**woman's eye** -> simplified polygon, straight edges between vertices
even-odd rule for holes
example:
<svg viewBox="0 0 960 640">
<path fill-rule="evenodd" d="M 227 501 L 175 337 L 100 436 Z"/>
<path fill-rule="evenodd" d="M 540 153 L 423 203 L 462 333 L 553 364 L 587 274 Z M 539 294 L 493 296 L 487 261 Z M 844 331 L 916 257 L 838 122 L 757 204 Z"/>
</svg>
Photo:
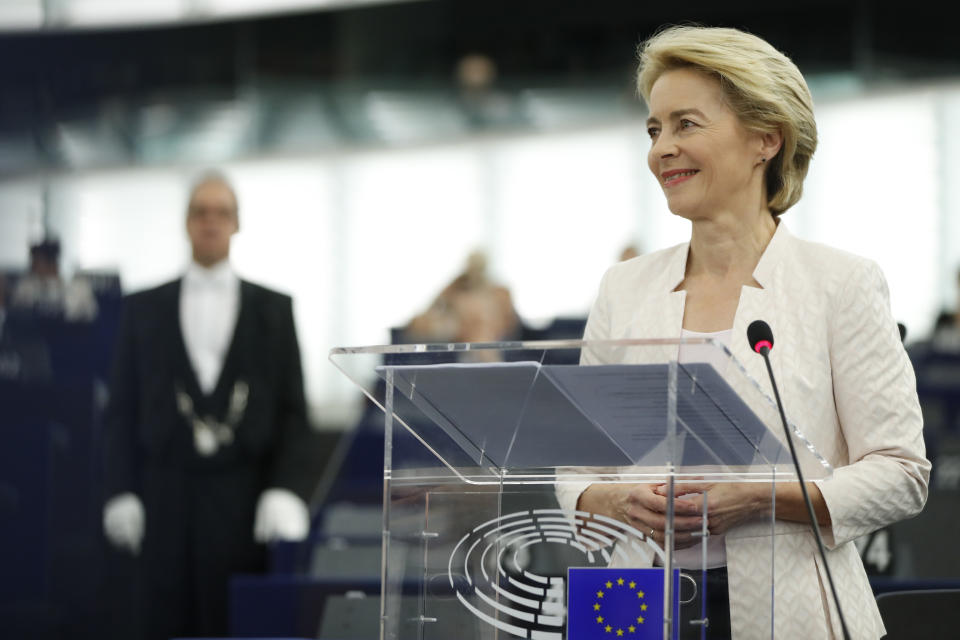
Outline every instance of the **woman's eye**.
<svg viewBox="0 0 960 640">
<path fill-rule="evenodd" d="M 687 119 L 684 119 L 680 120 L 680 128 L 682 129 L 686 129 L 695 126 L 694 122 Z"/>
<path fill-rule="evenodd" d="M 654 127 L 650 127 L 646 130 L 648 134 L 651 139 L 655 137 L 659 132 L 659 129 L 658 129 Z"/>
</svg>

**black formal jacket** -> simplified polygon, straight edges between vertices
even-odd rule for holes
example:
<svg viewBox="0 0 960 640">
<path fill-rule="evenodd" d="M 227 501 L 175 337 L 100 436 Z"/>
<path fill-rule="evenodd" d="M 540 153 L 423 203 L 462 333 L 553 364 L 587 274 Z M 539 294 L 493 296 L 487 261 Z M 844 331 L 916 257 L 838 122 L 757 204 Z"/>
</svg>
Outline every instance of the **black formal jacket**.
<svg viewBox="0 0 960 640">
<path fill-rule="evenodd" d="M 216 387 L 209 397 L 202 394 L 187 354 L 180 327 L 179 308 L 181 280 L 175 281 L 126 297 L 104 427 L 106 498 L 129 491 L 144 497 L 149 518 L 151 487 L 163 493 L 163 484 L 186 475 L 210 477 L 240 474 L 234 483 L 245 487 L 247 503 L 262 489 L 274 487 L 289 489 L 308 501 L 313 481 L 309 428 L 306 414 L 301 365 L 290 297 L 242 280 L 237 325 Z M 194 448 L 192 427 L 177 408 L 176 393 L 178 386 L 190 395 L 197 414 L 224 420 L 233 386 L 240 379 L 250 388 L 246 410 L 235 429 L 235 442 L 209 457 L 199 456 Z"/>
</svg>

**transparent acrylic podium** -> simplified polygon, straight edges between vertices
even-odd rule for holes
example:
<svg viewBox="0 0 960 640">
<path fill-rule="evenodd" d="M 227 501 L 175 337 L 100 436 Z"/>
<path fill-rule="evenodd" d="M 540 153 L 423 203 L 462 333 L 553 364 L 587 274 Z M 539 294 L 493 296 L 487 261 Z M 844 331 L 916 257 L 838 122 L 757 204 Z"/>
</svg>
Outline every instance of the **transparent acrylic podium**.
<svg viewBox="0 0 960 640">
<path fill-rule="evenodd" d="M 796 479 L 777 408 L 760 383 L 722 346 L 708 339 L 426 344 L 332 349 L 329 359 L 365 393 L 367 402 L 384 412 L 381 639 L 422 640 L 526 638 L 556 640 L 578 636 L 568 632 L 568 613 L 587 620 L 598 637 L 656 638 L 699 637 L 707 626 L 705 586 L 693 583 L 707 568 L 708 519 L 693 538 L 701 540 L 677 555 L 672 505 L 674 499 L 706 501 L 707 494 L 684 491 L 684 485 L 729 482 L 765 483 L 774 497 L 775 484 Z M 649 527 L 575 510 L 579 493 L 592 483 L 653 484 L 667 497 L 666 525 L 651 537 Z M 658 599 L 632 586 L 610 582 L 587 601 L 568 601 L 567 582 L 569 568 L 645 567 L 657 567 Z M 774 579 L 774 514 L 752 523 L 758 557 L 770 558 L 755 580 L 762 581 L 769 600 L 754 603 L 755 615 L 768 620 L 772 635 L 776 587 Z M 806 481 L 828 477 L 833 471 L 802 434 L 802 426 L 787 418 Z M 696 347 L 699 361 L 678 363 L 679 346 Z"/>
</svg>

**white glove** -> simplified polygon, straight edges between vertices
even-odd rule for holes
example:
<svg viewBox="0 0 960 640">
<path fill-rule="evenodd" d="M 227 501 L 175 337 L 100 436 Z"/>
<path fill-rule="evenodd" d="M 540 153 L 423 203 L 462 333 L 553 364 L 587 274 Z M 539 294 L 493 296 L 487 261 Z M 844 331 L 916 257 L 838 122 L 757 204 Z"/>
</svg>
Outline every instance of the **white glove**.
<svg viewBox="0 0 960 640">
<path fill-rule="evenodd" d="M 270 542 L 278 540 L 291 541 L 303 541 L 309 533 L 309 514 L 307 506 L 300 497 L 287 489 L 266 489 L 260 496 L 257 507 L 253 534 L 256 541 L 262 543 Z"/>
<path fill-rule="evenodd" d="M 135 494 L 128 492 L 113 497 L 106 503 L 103 513 L 103 527 L 107 538 L 115 547 L 126 550 L 135 555 L 139 554 L 140 548 L 144 533 L 145 517 L 142 502 Z"/>
</svg>

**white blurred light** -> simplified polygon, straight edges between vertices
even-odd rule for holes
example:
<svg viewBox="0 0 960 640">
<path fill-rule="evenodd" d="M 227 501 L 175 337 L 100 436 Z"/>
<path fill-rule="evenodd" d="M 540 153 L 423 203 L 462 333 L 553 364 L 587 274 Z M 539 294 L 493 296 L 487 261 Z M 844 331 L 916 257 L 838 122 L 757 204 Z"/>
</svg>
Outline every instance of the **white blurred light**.
<svg viewBox="0 0 960 640">
<path fill-rule="evenodd" d="M 427 306 L 440 291 L 461 269 L 469 252 L 486 240 L 486 197 L 480 163 L 475 149 L 459 147 L 432 150 L 404 150 L 391 153 L 361 154 L 345 163 L 343 169 L 343 235 L 347 297 L 343 311 L 346 317 L 343 339 L 349 344 L 378 344 L 387 341 L 389 328 L 403 325 Z"/>
<path fill-rule="evenodd" d="M 292 295 L 307 396 L 317 424 L 335 422 L 343 417 L 337 413 L 344 406 L 337 392 L 348 383 L 329 363 L 326 356 L 334 341 L 332 335 L 338 316 L 332 303 L 336 295 L 335 269 L 330 268 L 335 259 L 338 240 L 332 232 L 334 214 L 332 172 L 327 162 L 315 160 L 263 161 L 231 165 L 225 169 L 236 190 L 240 209 L 240 231 L 232 243 L 231 259 L 240 276 Z"/>
<path fill-rule="evenodd" d="M 937 149 L 937 134 L 933 93 L 912 92 L 886 96 L 871 96 L 821 105 L 817 111 L 819 144 L 806 180 L 801 205 L 783 216 L 793 229 L 802 228 L 804 236 L 876 260 L 884 271 L 889 284 L 894 316 L 906 325 L 914 339 L 926 334 L 932 326 L 939 297 L 938 278 L 940 208 L 939 197 L 940 170 Z"/>
<path fill-rule="evenodd" d="M 248 15 L 262 13 L 277 13 L 309 9 L 338 8 L 367 5 L 380 4 L 397 0 L 195 0 L 196 12 L 211 15 L 231 16 Z"/>
<path fill-rule="evenodd" d="M 624 246 L 635 241 L 640 205 L 634 161 L 635 141 L 625 126 L 608 129 L 545 137 L 530 137 L 505 144 L 497 150 L 494 180 L 497 187 L 493 208 L 497 213 L 496 244 L 502 273 L 511 286 L 518 311 L 528 321 L 543 321 L 559 315 L 585 316 L 593 300 L 602 274 L 613 263 Z"/>
<path fill-rule="evenodd" d="M 43 10 L 41 0 L 4 0 L 0 5 L 0 31 L 39 28 L 43 22 Z"/>
<path fill-rule="evenodd" d="M 139 25 L 176 21 L 184 16 L 185 0 L 67 0 L 61 2 L 58 17 L 65 25 L 88 26 Z"/>
<path fill-rule="evenodd" d="M 31 242 L 35 242 L 42 233 L 42 186 L 39 180 L 31 178 L 3 182 L 0 186 L 0 247 L 0 271 L 12 268 L 25 268 L 28 261 L 28 248 Z"/>
<path fill-rule="evenodd" d="M 267 15 L 309 10 L 321 10 L 414 1 L 418 0 L 0 0 L 0 32 L 40 29 L 46 27 L 66 28 L 77 27 L 132 27 L 244 16 Z"/>
<path fill-rule="evenodd" d="M 134 172 L 118 171 L 75 174 L 58 180 L 53 190 L 52 203 L 61 232 L 64 259 L 79 269 L 118 270 L 123 288 L 127 292 L 153 286 L 173 277 L 185 266 L 188 255 L 184 223 L 186 191 L 185 180 L 178 170 L 140 170 Z"/>
</svg>

